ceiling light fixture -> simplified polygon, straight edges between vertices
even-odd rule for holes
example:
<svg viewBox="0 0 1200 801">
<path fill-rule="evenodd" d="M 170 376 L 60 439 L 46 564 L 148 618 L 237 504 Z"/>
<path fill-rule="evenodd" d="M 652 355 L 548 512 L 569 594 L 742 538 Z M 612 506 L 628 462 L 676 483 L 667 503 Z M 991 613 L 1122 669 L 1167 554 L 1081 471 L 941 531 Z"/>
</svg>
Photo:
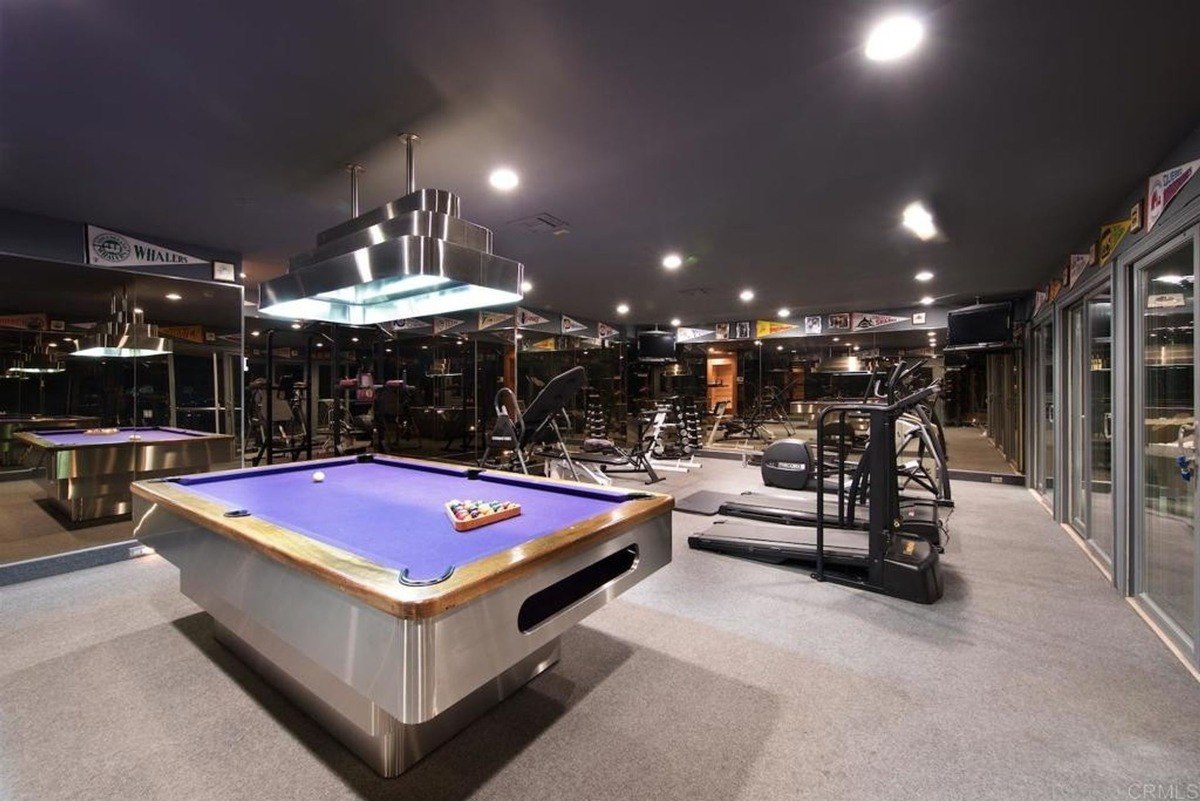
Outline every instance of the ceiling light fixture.
<svg viewBox="0 0 1200 801">
<path fill-rule="evenodd" d="M 256 330 L 254 330 L 250 332 L 252 337 L 256 337 L 260 336 L 260 331 Z"/>
<path fill-rule="evenodd" d="M 929 306 L 934 304 L 935 300 L 932 296 L 925 296 L 920 299 L 920 304 L 925 306 Z"/>
<path fill-rule="evenodd" d="M 627 314 L 631 310 L 628 304 L 621 302 L 616 307 L 616 312 L 621 315 Z"/>
<path fill-rule="evenodd" d="M 840 341 L 840 337 L 836 336 L 831 340 L 834 342 L 838 342 Z"/>
<path fill-rule="evenodd" d="M 902 225 L 923 241 L 929 241 L 937 235 L 937 230 L 932 213 L 919 201 L 914 201 L 904 208 L 902 215 Z"/>
<path fill-rule="evenodd" d="M 933 279 L 934 275 L 931 271 L 925 270 L 917 273 L 914 277 L 916 281 L 921 282 L 927 282 Z"/>
<path fill-rule="evenodd" d="M 165 295 L 166 299 L 173 301 L 178 301 L 182 299 L 181 295 L 177 293 L 169 293 Z"/>
<path fill-rule="evenodd" d="M 533 284 L 528 281 L 522 281 L 520 288 L 522 293 L 527 294 L 533 290 Z"/>
<path fill-rule="evenodd" d="M 916 50 L 924 37 L 924 26 L 920 21 L 910 15 L 895 15 L 883 19 L 874 25 L 869 33 L 865 47 L 865 55 L 870 60 L 880 62 L 888 62 L 900 59 Z"/>
<path fill-rule="evenodd" d="M 790 309 L 786 308 L 781 308 L 777 311 L 777 315 L 781 318 L 786 318 L 790 316 Z"/>
<path fill-rule="evenodd" d="M 505 167 L 501 167 L 493 170 L 489 176 L 489 182 L 492 187 L 499 191 L 506 192 L 511 191 L 519 185 L 519 177 L 516 172 L 509 168 Z"/>
<path fill-rule="evenodd" d="M 670 322 L 671 326 L 675 327 L 679 327 L 681 324 L 681 320 L 678 318 L 672 318 Z"/>
<path fill-rule="evenodd" d="M 755 295 L 754 291 L 748 288 L 747 289 L 743 289 L 739 295 L 739 298 L 744 302 L 749 302 L 754 299 Z"/>
<path fill-rule="evenodd" d="M 260 311 L 268 316 L 305 319 L 352 325 L 370 325 L 400 319 L 438 315 L 470 309 L 519 303 L 524 265 L 492 253 L 492 231 L 461 219 L 459 197 L 448 191 L 429 189 L 416 190 L 412 156 L 415 135 L 404 134 L 407 150 L 407 195 L 318 234 L 316 249 L 291 259 L 288 273 L 260 284 Z M 357 175 L 351 170 L 352 207 L 357 207 Z"/>
<path fill-rule="evenodd" d="M 669 253 L 662 258 L 662 266 L 666 269 L 671 270 L 675 270 L 681 267 L 683 263 L 682 257 L 676 253 Z"/>
<path fill-rule="evenodd" d="M 169 354 L 172 350 L 172 342 L 160 335 L 157 326 L 145 324 L 141 308 L 134 308 L 131 315 L 127 296 L 114 294 L 111 301 L 109 319 L 95 327 L 91 335 L 76 343 L 76 350 L 69 355 L 77 357 L 106 358 L 134 358 Z"/>
</svg>

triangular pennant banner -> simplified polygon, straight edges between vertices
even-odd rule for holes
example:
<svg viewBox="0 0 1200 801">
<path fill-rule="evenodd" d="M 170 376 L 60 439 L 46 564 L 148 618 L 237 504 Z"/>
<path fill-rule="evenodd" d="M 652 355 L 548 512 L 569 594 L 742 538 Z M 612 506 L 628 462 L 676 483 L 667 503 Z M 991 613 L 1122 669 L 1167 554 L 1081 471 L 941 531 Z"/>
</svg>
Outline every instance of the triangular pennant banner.
<svg viewBox="0 0 1200 801">
<path fill-rule="evenodd" d="M 517 325 L 520 327 L 529 327 L 549 323 L 548 319 L 526 309 L 519 307 L 516 310 Z"/>
<path fill-rule="evenodd" d="M 1069 259 L 1069 265 L 1070 283 L 1074 285 L 1087 267 L 1091 265 L 1091 253 L 1084 253 L 1082 254 L 1072 254 Z"/>
<path fill-rule="evenodd" d="M 598 337 L 602 340 L 615 337 L 619 334 L 619 330 L 603 322 L 597 322 L 597 331 Z"/>
<path fill-rule="evenodd" d="M 712 330 L 698 328 L 684 327 L 679 327 L 676 332 L 676 339 L 677 343 L 684 343 L 698 339 L 714 333 Z"/>
<path fill-rule="evenodd" d="M 1145 229 L 1147 233 L 1151 230 L 1165 209 L 1200 168 L 1200 160 L 1194 160 L 1157 174 L 1150 178 L 1147 199 Z"/>
<path fill-rule="evenodd" d="M 392 327 L 394 331 L 411 330 L 429 327 L 432 323 L 418 318 L 411 318 L 394 321 Z"/>
<path fill-rule="evenodd" d="M 1100 264 L 1104 264 L 1115 251 L 1130 229 L 1130 220 L 1126 219 L 1109 225 L 1102 226 L 1098 246 L 1097 257 Z"/>
<path fill-rule="evenodd" d="M 479 314 L 478 330 L 485 330 L 508 320 L 514 316 L 510 313 L 502 313 L 487 311 L 480 311 Z"/>
<path fill-rule="evenodd" d="M 783 333 L 798 327 L 794 324 L 771 321 L 758 320 L 756 326 L 756 337 L 761 338 Z"/>
<path fill-rule="evenodd" d="M 585 330 L 587 326 L 565 315 L 562 315 L 561 322 L 561 332 L 565 334 L 581 330 Z"/>
<path fill-rule="evenodd" d="M 855 330 L 866 330 L 895 324 L 908 321 L 908 317 L 903 317 L 884 314 L 867 314 L 853 313 L 851 316 L 851 327 Z"/>
<path fill-rule="evenodd" d="M 86 229 L 88 252 L 88 264 L 108 266 L 139 266 L 205 264 L 207 260 L 169 249 L 98 226 L 88 225 Z"/>
<path fill-rule="evenodd" d="M 461 319 L 436 316 L 433 319 L 433 332 L 435 336 L 463 324 L 465 321 Z"/>
</svg>

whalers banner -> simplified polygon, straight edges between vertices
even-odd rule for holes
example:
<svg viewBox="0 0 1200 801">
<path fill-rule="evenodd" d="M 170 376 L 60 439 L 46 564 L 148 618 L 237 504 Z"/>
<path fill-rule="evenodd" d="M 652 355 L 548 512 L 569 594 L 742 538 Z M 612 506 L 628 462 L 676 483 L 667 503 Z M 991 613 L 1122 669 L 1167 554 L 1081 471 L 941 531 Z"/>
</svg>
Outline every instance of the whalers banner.
<svg viewBox="0 0 1200 801">
<path fill-rule="evenodd" d="M 172 250 L 98 226 L 86 225 L 86 231 L 88 264 L 92 265 L 125 267 L 132 266 L 148 266 L 204 264 L 209 260 Z"/>
</svg>

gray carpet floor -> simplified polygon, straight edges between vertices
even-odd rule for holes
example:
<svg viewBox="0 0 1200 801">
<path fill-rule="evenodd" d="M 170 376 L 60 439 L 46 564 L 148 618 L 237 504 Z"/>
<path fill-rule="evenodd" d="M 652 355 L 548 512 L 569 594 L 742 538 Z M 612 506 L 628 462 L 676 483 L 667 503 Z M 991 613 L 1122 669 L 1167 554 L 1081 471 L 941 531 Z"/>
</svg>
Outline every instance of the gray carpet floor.
<svg viewBox="0 0 1200 801">
<path fill-rule="evenodd" d="M 811 581 L 803 569 L 758 564 L 687 549 L 686 537 L 713 519 L 676 513 L 674 563 L 565 635 L 562 661 L 397 780 L 381 780 L 212 640 L 210 619 L 178 593 L 175 568 L 151 557 L 0 589 L 0 799 L 300 799 L 355 798 L 468 799 L 724 799 L 868 798 L 1129 799 L 1132 785 L 1200 787 L 1200 686 L 1107 583 L 1080 550 L 1022 488 L 959 482 L 944 601 L 929 608 Z M 714 458 L 704 468 L 657 485 L 681 495 L 697 489 L 757 489 L 756 470 Z"/>
</svg>

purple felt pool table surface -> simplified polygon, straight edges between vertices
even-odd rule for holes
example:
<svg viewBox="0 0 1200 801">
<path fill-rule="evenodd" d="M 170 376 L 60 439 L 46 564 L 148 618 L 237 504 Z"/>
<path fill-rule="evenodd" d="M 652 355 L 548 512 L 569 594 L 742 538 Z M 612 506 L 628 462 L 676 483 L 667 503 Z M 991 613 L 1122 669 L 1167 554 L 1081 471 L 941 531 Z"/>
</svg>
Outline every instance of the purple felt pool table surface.
<svg viewBox="0 0 1200 801">
<path fill-rule="evenodd" d="M 111 445 L 141 442 L 145 443 L 156 442 L 162 443 L 178 441 L 189 441 L 213 435 L 208 433 L 168 427 L 149 427 L 139 428 L 127 427 L 118 429 L 113 433 L 96 433 L 92 434 L 79 430 L 35 430 L 28 432 L 55 447 L 69 448 L 98 445 Z M 130 439 L 135 436 L 139 439 Z"/>
<path fill-rule="evenodd" d="M 455 466 L 397 460 L 347 458 L 261 469 L 233 471 L 171 479 L 176 484 L 211 501 L 351 553 L 401 573 L 414 582 L 431 582 L 446 577 L 457 567 L 528 542 L 609 511 L 629 500 L 646 497 L 645 493 L 535 480 L 515 474 Z M 455 531 L 443 505 L 452 500 L 515 502 L 523 507 L 521 515 L 464 532 Z M 312 479 L 318 469 L 326 476 L 319 484 Z"/>
</svg>

